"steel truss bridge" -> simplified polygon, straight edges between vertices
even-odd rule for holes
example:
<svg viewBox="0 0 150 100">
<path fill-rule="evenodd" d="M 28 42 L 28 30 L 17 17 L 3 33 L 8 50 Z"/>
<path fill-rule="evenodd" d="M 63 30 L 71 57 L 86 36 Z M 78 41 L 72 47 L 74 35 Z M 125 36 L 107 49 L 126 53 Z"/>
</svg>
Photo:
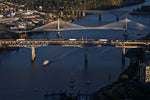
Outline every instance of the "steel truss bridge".
<svg viewBox="0 0 150 100">
<path fill-rule="evenodd" d="M 60 39 L 27 39 L 25 40 L 1 40 L 0 43 L 0 47 L 22 47 L 31 48 L 32 50 L 32 61 L 36 60 L 35 59 L 36 54 L 35 53 L 35 48 L 39 47 L 56 46 L 75 47 L 82 47 L 93 46 L 100 47 L 104 46 L 111 47 L 122 48 L 122 61 L 125 62 L 125 48 L 149 48 L 150 42 L 150 41 L 144 40 L 133 40 L 135 41 L 129 40 L 113 40 L 101 39 L 95 40 L 97 39 L 76 39 L 72 40 Z"/>
</svg>

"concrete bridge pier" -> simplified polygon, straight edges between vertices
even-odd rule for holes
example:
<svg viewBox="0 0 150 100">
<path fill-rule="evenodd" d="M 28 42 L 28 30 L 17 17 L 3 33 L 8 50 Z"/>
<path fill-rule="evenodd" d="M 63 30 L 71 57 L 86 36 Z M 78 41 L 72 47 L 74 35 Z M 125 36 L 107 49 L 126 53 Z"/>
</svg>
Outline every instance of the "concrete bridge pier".
<svg viewBox="0 0 150 100">
<path fill-rule="evenodd" d="M 101 13 L 99 13 L 99 20 L 101 23 Z"/>
<path fill-rule="evenodd" d="M 81 11 L 78 11 L 78 18 L 81 19 Z"/>
<path fill-rule="evenodd" d="M 85 20 L 85 15 L 86 15 L 85 11 L 82 12 L 83 20 Z"/>
<path fill-rule="evenodd" d="M 31 47 L 32 51 L 32 61 L 35 61 L 36 54 L 35 53 L 35 47 Z"/>
<path fill-rule="evenodd" d="M 124 66 L 125 62 L 125 47 L 123 47 L 122 50 L 122 63 Z"/>
<path fill-rule="evenodd" d="M 72 11 L 72 15 L 75 15 L 75 11 L 73 9 Z"/>
<path fill-rule="evenodd" d="M 126 29 L 123 35 L 124 35 L 124 40 L 127 40 L 128 36 L 128 33 Z"/>
<path fill-rule="evenodd" d="M 59 39 L 61 36 L 60 32 L 58 30 L 58 33 L 56 35 L 57 38 Z"/>
<path fill-rule="evenodd" d="M 116 16 L 116 21 L 119 21 L 119 16 Z"/>
<path fill-rule="evenodd" d="M 78 20 L 78 11 L 75 11 L 75 15 L 77 18 Z"/>
</svg>

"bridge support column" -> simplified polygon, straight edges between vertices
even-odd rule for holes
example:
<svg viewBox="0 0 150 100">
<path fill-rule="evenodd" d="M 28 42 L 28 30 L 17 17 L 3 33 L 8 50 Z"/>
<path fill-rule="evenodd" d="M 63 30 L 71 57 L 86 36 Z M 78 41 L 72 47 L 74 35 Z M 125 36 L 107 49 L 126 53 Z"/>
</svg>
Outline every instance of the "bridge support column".
<svg viewBox="0 0 150 100">
<path fill-rule="evenodd" d="M 75 15 L 75 13 L 73 9 L 72 11 L 72 15 Z"/>
<path fill-rule="evenodd" d="M 125 64 L 125 47 L 123 47 L 122 50 L 122 63 Z"/>
<path fill-rule="evenodd" d="M 78 20 L 78 10 L 77 12 L 76 10 L 75 15 L 77 18 Z"/>
<path fill-rule="evenodd" d="M 127 40 L 128 36 L 128 33 L 126 29 L 123 35 L 124 35 L 124 40 Z"/>
<path fill-rule="evenodd" d="M 60 15 L 62 17 L 64 15 L 62 11 L 61 10 Z"/>
<path fill-rule="evenodd" d="M 116 21 L 119 21 L 119 16 L 116 16 Z"/>
<path fill-rule="evenodd" d="M 62 36 L 61 35 L 59 31 L 58 32 L 56 35 L 58 39 Z"/>
<path fill-rule="evenodd" d="M 32 47 L 32 61 L 35 61 L 35 55 L 36 57 L 35 52 L 35 47 Z"/>
<path fill-rule="evenodd" d="M 101 13 L 99 13 L 99 20 L 101 23 Z"/>
<path fill-rule="evenodd" d="M 78 12 L 79 19 L 81 19 L 81 11 Z"/>
<path fill-rule="evenodd" d="M 85 11 L 82 12 L 83 20 L 85 20 L 85 14 L 86 16 Z"/>
</svg>

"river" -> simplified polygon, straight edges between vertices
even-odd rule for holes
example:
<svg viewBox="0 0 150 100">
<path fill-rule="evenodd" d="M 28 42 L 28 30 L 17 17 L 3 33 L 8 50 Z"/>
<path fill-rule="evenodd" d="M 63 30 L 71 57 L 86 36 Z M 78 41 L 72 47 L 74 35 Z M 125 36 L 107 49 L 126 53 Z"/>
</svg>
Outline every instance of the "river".
<svg viewBox="0 0 150 100">
<path fill-rule="evenodd" d="M 34 63 L 31 62 L 31 48 L 20 48 L 19 50 L 9 51 L 4 51 L 0 53 L 0 99 L 3 100 L 34 100 L 42 100 L 46 91 L 50 92 L 53 90 L 66 89 L 70 89 L 70 85 L 71 85 L 70 81 L 74 79 L 74 90 L 79 90 L 84 91 L 87 89 L 88 93 L 91 93 L 117 80 L 120 73 L 129 65 L 130 59 L 126 58 L 126 63 L 127 64 L 123 65 L 121 60 L 122 48 L 106 47 L 87 47 L 87 54 L 88 62 L 87 66 L 84 62 L 85 52 L 85 48 L 69 47 L 52 46 L 48 47 L 44 47 L 36 48 L 36 59 Z M 124 31 L 118 30 L 77 30 L 73 31 L 61 31 L 62 37 L 66 39 L 68 38 L 86 38 L 97 39 L 101 38 L 114 39 L 124 39 L 123 36 Z M 86 16 L 85 20 L 77 20 L 72 23 L 85 26 L 90 26 L 92 27 L 104 25 L 110 23 L 116 22 L 116 17 L 111 14 L 105 13 L 102 16 L 102 20 L 103 21 L 99 22 L 98 14 L 91 14 Z M 134 21 L 148 26 L 150 19 L 144 16 L 135 16 L 124 14 L 120 18 L 120 20 L 127 18 Z M 128 39 L 137 39 L 144 36 L 149 33 L 149 31 L 129 30 L 128 32 L 129 36 Z M 47 34 L 36 34 L 28 38 L 56 38 L 56 32 L 50 32 Z M 145 3 L 138 5 L 116 9 L 115 10 L 127 11 L 131 11 L 133 8 L 137 8 L 141 6 L 141 5 L 150 4 L 150 0 L 148 0 Z M 45 59 L 52 61 L 45 69 L 42 64 Z M 142 35 L 137 36 L 138 32 Z M 92 84 L 87 84 L 88 81 Z"/>
</svg>

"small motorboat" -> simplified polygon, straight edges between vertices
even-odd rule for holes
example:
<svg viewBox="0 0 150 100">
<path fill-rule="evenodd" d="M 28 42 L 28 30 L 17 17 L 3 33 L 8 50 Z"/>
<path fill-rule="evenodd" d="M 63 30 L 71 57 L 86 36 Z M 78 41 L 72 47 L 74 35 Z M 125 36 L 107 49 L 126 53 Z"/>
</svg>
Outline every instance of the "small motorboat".
<svg viewBox="0 0 150 100">
<path fill-rule="evenodd" d="M 44 66 L 48 65 L 49 64 L 49 60 L 44 60 L 43 65 Z"/>
</svg>

